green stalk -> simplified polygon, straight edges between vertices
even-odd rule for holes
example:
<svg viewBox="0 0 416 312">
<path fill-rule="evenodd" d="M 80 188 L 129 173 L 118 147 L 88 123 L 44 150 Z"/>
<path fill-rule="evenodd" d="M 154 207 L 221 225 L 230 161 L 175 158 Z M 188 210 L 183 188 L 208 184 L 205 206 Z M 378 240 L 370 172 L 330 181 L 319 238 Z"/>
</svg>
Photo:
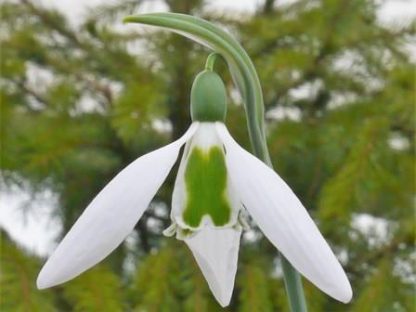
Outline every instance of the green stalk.
<svg viewBox="0 0 416 312">
<path fill-rule="evenodd" d="M 257 73 L 253 64 L 247 53 L 237 41 L 230 35 L 220 28 L 213 24 L 204 20 L 188 15 L 173 13 L 152 13 L 143 15 L 129 16 L 123 19 L 125 23 L 138 23 L 161 27 L 185 36 L 212 49 L 216 52 L 208 57 L 206 67 L 212 69 L 219 55 L 223 57 L 227 63 L 234 81 L 243 97 L 247 119 L 247 123 L 249 135 L 254 154 L 272 168 L 266 140 L 264 124 L 264 106 L 262 92 L 260 82 Z M 286 290 L 288 295 L 290 308 L 292 312 L 306 312 L 307 309 L 300 275 L 286 259 L 281 254 L 282 266 Z"/>
<path fill-rule="evenodd" d="M 207 70 L 214 71 L 215 62 L 219 59 L 223 58 L 222 57 L 221 54 L 217 53 L 218 52 L 213 52 L 208 56 L 206 61 L 205 68 Z"/>
</svg>

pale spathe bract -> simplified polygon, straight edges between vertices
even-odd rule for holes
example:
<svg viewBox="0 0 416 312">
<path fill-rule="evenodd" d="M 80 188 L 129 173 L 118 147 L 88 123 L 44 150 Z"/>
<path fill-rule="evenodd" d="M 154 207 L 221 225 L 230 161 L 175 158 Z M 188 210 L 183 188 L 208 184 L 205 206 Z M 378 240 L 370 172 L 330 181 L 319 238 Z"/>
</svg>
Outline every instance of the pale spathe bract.
<svg viewBox="0 0 416 312">
<path fill-rule="evenodd" d="M 43 289 L 63 283 L 77 276 L 102 260 L 120 244 L 132 230 L 166 178 L 177 159 L 182 146 L 185 145 L 173 191 L 171 217 L 172 225 L 163 232 L 167 235 L 174 235 L 185 242 L 192 252 L 213 294 L 221 306 L 227 306 L 231 299 L 237 267 L 240 238 L 245 223 L 244 218 L 246 210 L 269 240 L 290 262 L 302 274 L 324 292 L 342 302 L 350 302 L 352 295 L 351 286 L 340 264 L 306 210 L 291 189 L 276 173 L 257 158 L 239 146 L 229 133 L 224 123 L 219 121 L 194 121 L 186 133 L 180 138 L 172 143 L 140 157 L 123 170 L 96 196 L 70 230 L 43 267 L 37 279 L 38 288 Z"/>
</svg>

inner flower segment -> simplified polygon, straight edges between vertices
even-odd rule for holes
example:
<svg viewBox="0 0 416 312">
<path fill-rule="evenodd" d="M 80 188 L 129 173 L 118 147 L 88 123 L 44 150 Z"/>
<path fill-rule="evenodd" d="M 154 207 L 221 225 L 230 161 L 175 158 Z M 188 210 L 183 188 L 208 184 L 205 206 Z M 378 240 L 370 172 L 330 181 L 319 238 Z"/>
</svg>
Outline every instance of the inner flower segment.
<svg viewBox="0 0 416 312">
<path fill-rule="evenodd" d="M 209 149 L 205 150 L 195 147 L 191 150 L 185 172 L 185 182 L 187 198 L 182 218 L 187 225 L 194 228 L 198 227 L 205 216 L 210 216 L 212 223 L 216 226 L 223 226 L 230 222 L 231 215 L 232 211 L 231 206 L 227 198 L 227 170 L 223 150 L 218 146 L 214 146 Z"/>
</svg>

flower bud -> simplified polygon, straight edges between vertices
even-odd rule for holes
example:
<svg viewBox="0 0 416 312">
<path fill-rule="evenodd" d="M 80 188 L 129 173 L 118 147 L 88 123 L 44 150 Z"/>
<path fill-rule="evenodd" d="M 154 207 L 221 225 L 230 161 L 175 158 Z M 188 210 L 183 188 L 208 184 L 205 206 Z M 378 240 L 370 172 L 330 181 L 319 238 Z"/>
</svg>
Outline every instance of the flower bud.
<svg viewBox="0 0 416 312">
<path fill-rule="evenodd" d="M 205 70 L 197 75 L 193 83 L 191 91 L 191 117 L 193 121 L 207 121 L 211 122 L 218 121 L 225 121 L 227 107 L 226 104 L 226 92 L 224 84 L 219 75 L 213 71 Z"/>
</svg>

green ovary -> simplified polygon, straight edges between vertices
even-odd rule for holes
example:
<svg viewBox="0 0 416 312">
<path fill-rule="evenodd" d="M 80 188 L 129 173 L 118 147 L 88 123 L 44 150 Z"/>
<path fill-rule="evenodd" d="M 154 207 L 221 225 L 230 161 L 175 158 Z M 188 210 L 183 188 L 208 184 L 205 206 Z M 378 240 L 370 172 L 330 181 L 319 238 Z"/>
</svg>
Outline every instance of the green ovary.
<svg viewBox="0 0 416 312">
<path fill-rule="evenodd" d="M 191 151 L 185 172 L 185 182 L 187 194 L 186 206 L 183 215 L 183 219 L 186 224 L 192 227 L 198 227 L 203 217 L 207 215 L 211 217 L 212 222 L 217 226 L 221 226 L 227 224 L 230 220 L 231 212 L 231 208 L 226 197 L 227 173 L 224 156 L 220 147 L 213 147 L 207 151 L 203 151 L 195 147 Z"/>
</svg>

